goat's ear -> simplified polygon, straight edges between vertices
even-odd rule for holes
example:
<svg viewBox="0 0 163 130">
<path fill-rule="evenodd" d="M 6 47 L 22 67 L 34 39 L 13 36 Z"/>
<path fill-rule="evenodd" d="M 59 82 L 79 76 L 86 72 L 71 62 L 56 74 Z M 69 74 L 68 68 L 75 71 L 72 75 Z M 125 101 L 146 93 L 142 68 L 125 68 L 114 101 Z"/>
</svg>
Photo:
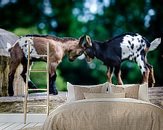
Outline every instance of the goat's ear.
<svg viewBox="0 0 163 130">
<path fill-rule="evenodd" d="M 92 46 L 91 38 L 87 35 L 86 34 L 86 39 L 88 46 Z"/>
<path fill-rule="evenodd" d="M 83 45 L 84 43 L 84 42 L 86 35 L 84 35 L 80 37 L 79 40 L 79 45 L 82 46 L 85 46 Z"/>
</svg>

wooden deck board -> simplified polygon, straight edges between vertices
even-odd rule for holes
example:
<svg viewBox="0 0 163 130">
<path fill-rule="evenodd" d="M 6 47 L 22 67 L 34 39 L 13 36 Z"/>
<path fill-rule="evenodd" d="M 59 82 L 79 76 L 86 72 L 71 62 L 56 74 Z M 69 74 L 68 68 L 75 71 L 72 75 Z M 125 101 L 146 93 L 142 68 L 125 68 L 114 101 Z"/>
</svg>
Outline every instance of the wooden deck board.
<svg viewBox="0 0 163 130">
<path fill-rule="evenodd" d="M 35 127 L 37 123 L 28 123 L 27 125 L 22 128 L 24 128 Z"/>
<path fill-rule="evenodd" d="M 24 121 L 24 114 L 12 113 L 5 114 L 1 113 L 0 116 L 0 122 L 3 122 L 1 123 L 6 122 L 19 122 L 23 123 Z M 27 123 L 32 122 L 40 123 L 39 122 L 41 123 L 44 122 L 47 116 L 45 115 L 47 114 L 27 114 Z"/>
<path fill-rule="evenodd" d="M 6 129 L 15 123 L 8 122 L 6 123 L 1 126 L 0 125 L 0 130 L 2 130 Z"/>
<path fill-rule="evenodd" d="M 12 123 L 6 122 L 8 123 L 0 123 L 0 130 L 18 130 L 26 128 L 30 128 L 38 126 L 42 126 L 44 124 L 42 123 L 27 123 L 27 124 L 15 122 L 16 123 Z"/>
<path fill-rule="evenodd" d="M 24 121 L 24 114 L 19 114 L 21 113 L 17 114 L 15 113 L 3 114 L 1 112 L 0 117 L 0 130 L 17 130 L 25 128 L 39 126 L 43 125 L 44 122 L 47 116 L 45 115 L 47 114 L 27 114 L 27 122 L 25 125 L 23 121 Z"/>
<path fill-rule="evenodd" d="M 12 130 L 18 130 L 22 129 L 29 124 L 20 123 L 16 123 L 14 124 L 19 124 Z"/>
<path fill-rule="evenodd" d="M 34 126 L 42 126 L 44 124 L 42 123 L 38 123 Z"/>
<path fill-rule="evenodd" d="M 3 129 L 5 130 L 16 130 L 14 129 L 22 123 L 11 123 L 13 124 L 5 128 Z"/>
</svg>

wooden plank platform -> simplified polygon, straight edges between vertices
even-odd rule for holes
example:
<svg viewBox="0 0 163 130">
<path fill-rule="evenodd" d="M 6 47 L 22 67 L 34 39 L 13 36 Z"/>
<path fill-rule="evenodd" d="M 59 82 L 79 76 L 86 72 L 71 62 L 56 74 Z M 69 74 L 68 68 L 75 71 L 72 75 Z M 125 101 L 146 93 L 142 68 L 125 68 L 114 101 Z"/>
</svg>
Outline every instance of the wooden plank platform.
<svg viewBox="0 0 163 130">
<path fill-rule="evenodd" d="M 5 114 L 1 113 L 0 116 L 0 122 L 22 122 L 23 124 L 24 120 L 24 114 L 22 113 L 18 113 L 20 114 L 16 113 L 10 113 L 6 114 L 5 112 Z M 38 114 L 27 114 L 27 123 L 33 122 L 40 123 L 44 122 L 47 116 L 46 114 L 40 114 L 36 113 Z"/>
<path fill-rule="evenodd" d="M 27 128 L 32 128 L 33 127 L 40 126 L 40 127 L 44 124 L 42 123 L 26 123 L 28 124 L 19 123 L 15 122 L 17 123 L 10 123 L 6 122 L 8 123 L 0 123 L 0 130 L 19 130 Z"/>
<path fill-rule="evenodd" d="M 47 114 L 27 114 L 27 122 L 25 125 L 23 121 L 24 121 L 24 114 L 18 114 L 14 113 L 10 114 L 2 114 L 1 112 L 0 117 L 0 130 L 18 130 L 31 127 L 42 126 L 47 116 L 45 115 Z"/>
<path fill-rule="evenodd" d="M 159 106 L 163 108 L 163 87 L 151 87 L 153 88 L 149 88 L 148 91 L 150 102 Z"/>
</svg>

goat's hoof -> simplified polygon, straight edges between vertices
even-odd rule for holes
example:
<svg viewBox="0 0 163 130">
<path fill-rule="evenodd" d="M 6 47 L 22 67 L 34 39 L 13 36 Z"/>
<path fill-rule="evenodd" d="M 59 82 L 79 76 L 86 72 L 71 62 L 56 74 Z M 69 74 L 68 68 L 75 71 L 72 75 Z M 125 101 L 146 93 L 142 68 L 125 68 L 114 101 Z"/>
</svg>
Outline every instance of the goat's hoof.
<svg viewBox="0 0 163 130">
<path fill-rule="evenodd" d="M 14 96 L 14 93 L 9 93 L 9 96 Z"/>
<path fill-rule="evenodd" d="M 49 94 L 58 95 L 58 91 L 56 90 L 52 91 L 50 91 Z"/>
<path fill-rule="evenodd" d="M 148 83 L 148 87 L 154 87 L 155 83 Z"/>
<path fill-rule="evenodd" d="M 8 92 L 9 97 L 10 96 L 14 96 L 14 91 L 9 89 Z"/>
</svg>

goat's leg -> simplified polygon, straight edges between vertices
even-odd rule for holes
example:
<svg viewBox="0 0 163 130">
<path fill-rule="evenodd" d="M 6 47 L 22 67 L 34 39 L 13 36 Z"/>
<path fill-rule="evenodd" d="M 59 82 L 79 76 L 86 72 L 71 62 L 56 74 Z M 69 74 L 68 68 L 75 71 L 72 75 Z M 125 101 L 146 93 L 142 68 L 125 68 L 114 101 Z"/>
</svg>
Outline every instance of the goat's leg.
<svg viewBox="0 0 163 130">
<path fill-rule="evenodd" d="M 112 77 L 113 67 L 109 67 L 108 65 L 107 69 L 107 73 L 108 81 L 110 83 L 112 83 Z"/>
<path fill-rule="evenodd" d="M 147 71 L 143 72 L 143 79 L 142 83 L 148 83 L 149 75 L 149 70 L 146 66 L 146 70 Z"/>
<path fill-rule="evenodd" d="M 116 66 L 114 72 L 116 77 L 118 81 L 119 86 L 120 85 L 123 85 L 123 82 L 121 78 L 121 73 L 120 66 Z"/>
<path fill-rule="evenodd" d="M 22 71 L 21 75 L 25 83 L 26 83 L 26 78 L 27 68 L 27 64 L 24 60 L 22 63 L 23 67 L 23 71 Z M 37 88 L 33 82 L 29 79 L 28 84 L 29 88 L 32 89 L 37 89 Z"/>
<path fill-rule="evenodd" d="M 148 69 L 149 67 L 149 72 L 148 85 L 150 87 L 154 87 L 155 82 L 154 73 L 153 66 L 148 63 L 147 62 Z"/>
<path fill-rule="evenodd" d="M 57 95 L 58 93 L 58 92 L 56 88 L 56 83 L 55 85 L 56 77 L 57 77 L 56 72 L 52 77 L 50 74 L 49 83 L 49 94 Z"/>
<path fill-rule="evenodd" d="M 9 96 L 13 96 L 14 94 L 13 86 L 14 76 L 17 68 L 20 63 L 18 62 L 13 62 L 11 58 L 10 65 L 10 69 L 8 77 L 8 92 Z"/>
<path fill-rule="evenodd" d="M 55 82 L 56 81 L 57 73 L 56 75 L 56 70 L 57 64 L 55 63 L 50 63 L 49 69 L 50 67 L 49 78 L 50 76 L 49 81 L 49 93 L 55 95 L 59 94 L 58 93 Z"/>
<path fill-rule="evenodd" d="M 145 58 L 141 57 L 143 56 L 138 56 L 140 57 L 137 57 L 136 61 L 138 65 L 140 68 L 141 72 L 143 76 L 142 84 L 143 83 L 148 83 L 149 74 L 149 70 L 147 65 L 145 61 Z"/>
</svg>

